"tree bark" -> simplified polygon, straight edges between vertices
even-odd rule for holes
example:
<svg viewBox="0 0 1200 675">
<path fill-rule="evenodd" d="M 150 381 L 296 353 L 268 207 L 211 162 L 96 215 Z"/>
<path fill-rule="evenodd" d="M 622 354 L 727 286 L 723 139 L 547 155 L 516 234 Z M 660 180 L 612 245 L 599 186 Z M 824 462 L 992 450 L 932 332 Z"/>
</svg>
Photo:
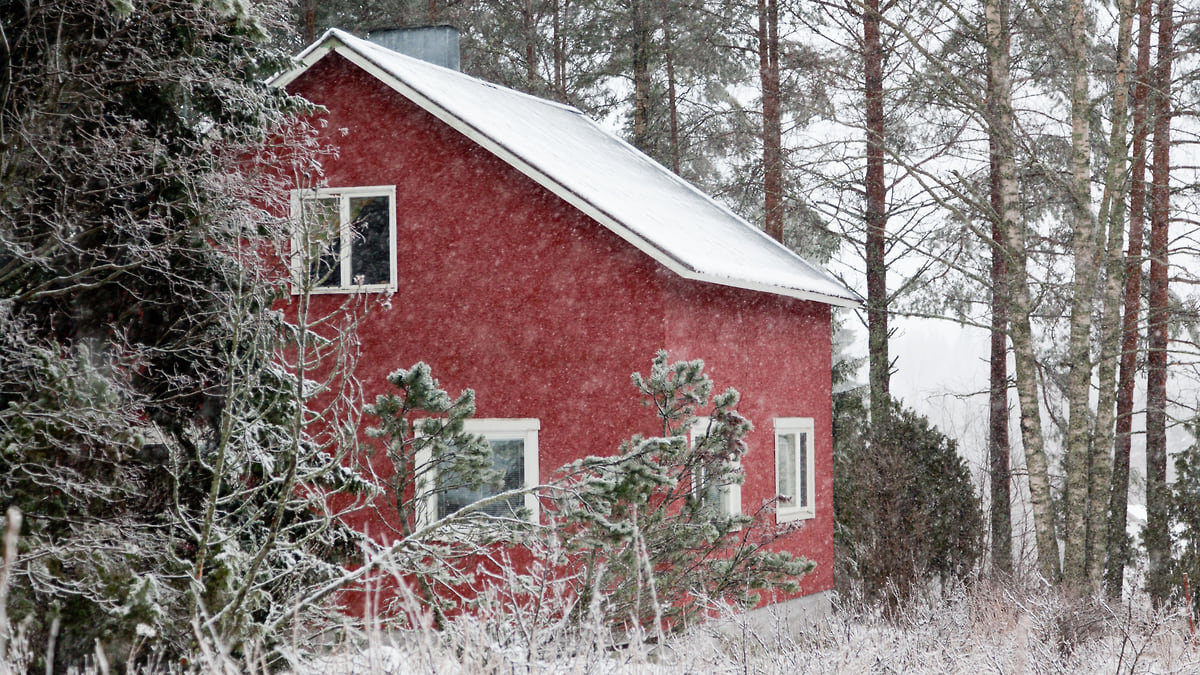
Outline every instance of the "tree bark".
<svg viewBox="0 0 1200 675">
<path fill-rule="evenodd" d="M 991 550 L 993 570 L 1006 575 L 1012 574 L 1012 549 L 1010 476 L 1010 457 L 1007 356 L 1007 314 L 1005 306 L 1007 294 L 1007 262 L 1003 248 L 1003 230 L 998 216 L 994 215 L 992 230 L 992 319 L 991 323 L 989 409 L 989 453 Z M 1000 188 L 997 159 L 992 157 L 992 204 L 995 214 L 999 214 L 1004 206 L 999 198 Z"/>
<path fill-rule="evenodd" d="M 634 113 L 633 145 L 648 154 L 654 155 L 650 148 L 649 111 L 651 91 L 650 66 L 651 32 L 644 5 L 647 0 L 633 0 L 633 57 Z"/>
<path fill-rule="evenodd" d="M 989 391 L 989 453 L 991 558 L 994 572 L 1007 576 L 1012 573 L 1012 539 L 1011 524 L 1010 459 L 1007 356 L 1007 334 L 1008 324 L 1006 307 L 1008 266 L 1005 252 L 1003 214 L 1005 210 L 1001 149 L 1002 144 L 994 131 L 1001 125 L 995 81 L 999 78 L 1008 79 L 1008 55 L 1010 47 L 1008 0 L 986 0 L 985 6 L 988 66 L 987 112 L 989 125 L 990 193 L 992 228 L 990 384 Z M 1012 157 L 1007 159 L 1011 169 Z"/>
<path fill-rule="evenodd" d="M 303 0 L 303 8 L 304 36 L 307 43 L 312 43 L 315 39 L 315 26 L 316 0 Z"/>
<path fill-rule="evenodd" d="M 1132 421 L 1138 348 L 1143 238 L 1146 188 L 1145 181 L 1151 33 L 1153 0 L 1141 0 L 1139 4 L 1139 28 L 1133 100 L 1132 164 L 1130 174 L 1129 244 L 1124 264 L 1124 304 L 1117 399 L 1116 424 L 1113 443 L 1113 466 L 1109 499 L 1109 521 L 1106 552 L 1106 589 L 1110 598 L 1121 599 L 1124 567 L 1128 558 L 1127 519 Z"/>
<path fill-rule="evenodd" d="M 885 429 L 890 409 L 890 367 L 885 254 L 886 222 L 886 190 L 884 169 L 883 50 L 880 28 L 882 18 L 879 0 L 866 0 L 863 12 L 864 51 L 863 55 L 866 126 L 865 220 L 866 228 L 865 246 L 869 356 L 869 382 L 872 432 L 878 439 Z"/>
<path fill-rule="evenodd" d="M 661 23 L 663 31 L 665 65 L 666 69 L 669 124 L 669 138 L 668 157 L 671 170 L 678 175 L 681 167 L 678 118 L 678 105 L 676 87 L 675 60 L 673 52 L 672 33 L 672 27 L 673 15 L 670 4 L 671 0 L 662 0 Z"/>
<path fill-rule="evenodd" d="M 1169 306 L 1168 288 L 1169 194 L 1171 99 L 1170 95 L 1174 31 L 1171 0 L 1158 0 L 1158 39 L 1157 64 L 1154 82 L 1154 122 L 1149 254 L 1150 258 L 1148 326 L 1146 438 L 1147 488 L 1147 506 L 1148 518 L 1144 537 L 1148 555 L 1148 572 L 1152 579 L 1164 573 L 1170 557 L 1170 540 L 1168 526 L 1169 491 L 1166 481 L 1166 449 L 1167 361 Z M 1160 603 L 1166 596 L 1166 589 L 1158 585 L 1151 585 L 1151 596 Z"/>
<path fill-rule="evenodd" d="M 553 87 L 558 99 L 564 102 L 568 101 L 566 77 L 566 51 L 565 27 L 569 20 L 569 2 L 565 0 L 555 0 L 553 4 L 553 45 L 552 49 L 553 63 Z"/>
<path fill-rule="evenodd" d="M 1043 441 L 1036 368 L 1032 343 L 1031 321 L 1032 305 L 1026 271 L 1025 231 L 1018 212 L 1018 190 L 1014 156 L 1015 146 L 1009 54 L 1001 39 L 1005 27 L 997 0 L 987 0 L 985 8 L 988 31 L 988 54 L 993 113 L 989 133 L 995 148 L 999 189 L 998 221 L 1004 243 L 1004 254 L 1008 263 L 1008 298 L 1007 311 L 1015 360 L 1016 384 L 1020 409 L 1020 430 L 1026 457 L 1027 472 L 1038 552 L 1039 571 L 1048 582 L 1057 583 L 1061 574 L 1047 463 Z"/>
<path fill-rule="evenodd" d="M 1109 489 L 1112 471 L 1113 425 L 1116 394 L 1116 373 L 1121 335 L 1120 305 L 1124 264 L 1123 254 L 1126 184 L 1128 101 L 1128 77 L 1133 9 L 1133 0 L 1118 0 L 1118 31 L 1113 88 L 1112 123 L 1105 179 L 1105 190 L 1098 221 L 1102 227 L 1107 223 L 1108 230 L 1103 248 L 1105 277 L 1103 293 L 1098 381 L 1099 390 L 1093 456 L 1088 489 L 1088 589 L 1098 589 L 1102 581 L 1108 537 L 1108 515 L 1105 510 L 1110 500 Z"/>
<path fill-rule="evenodd" d="M 779 61 L 778 10 L 777 0 L 758 0 L 758 34 L 759 70 L 762 93 L 762 124 L 764 199 L 764 228 L 767 234 L 778 241 L 783 242 L 783 189 L 782 134 Z"/>
<path fill-rule="evenodd" d="M 1098 266 L 1090 191 L 1090 122 L 1091 104 L 1089 98 L 1087 20 L 1083 0 L 1071 0 L 1069 6 L 1068 65 L 1071 75 L 1072 140 L 1070 162 L 1071 175 L 1070 194 L 1072 205 L 1074 270 L 1068 353 L 1070 371 L 1068 385 L 1069 413 L 1064 465 L 1066 474 L 1064 579 L 1084 592 L 1088 592 L 1087 563 L 1089 524 L 1087 518 L 1090 456 L 1090 402 L 1092 363 L 1090 344 L 1093 304 Z"/>
<path fill-rule="evenodd" d="M 524 44 L 527 90 L 533 90 L 538 79 L 537 66 L 537 47 L 536 22 L 532 0 L 525 0 L 522 6 L 521 13 Z"/>
</svg>

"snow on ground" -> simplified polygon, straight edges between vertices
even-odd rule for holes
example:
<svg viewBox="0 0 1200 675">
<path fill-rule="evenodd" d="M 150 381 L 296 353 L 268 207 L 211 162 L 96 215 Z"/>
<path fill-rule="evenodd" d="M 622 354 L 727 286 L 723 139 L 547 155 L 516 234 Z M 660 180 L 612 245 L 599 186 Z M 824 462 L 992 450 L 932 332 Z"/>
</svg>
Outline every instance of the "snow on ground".
<svg viewBox="0 0 1200 675">
<path fill-rule="evenodd" d="M 534 657 L 522 646 L 521 629 L 498 636 L 486 626 L 452 637 L 422 633 L 372 640 L 373 646 L 312 662 L 296 671 L 296 675 L 400 675 L 502 673 L 595 674 L 776 673 L 1199 673 L 1200 651 L 1188 637 L 1187 622 L 1181 613 L 1152 613 L 1141 596 L 1118 607 L 1067 599 L 1048 591 L 1019 591 L 997 586 L 980 586 L 906 608 L 895 621 L 883 618 L 878 611 L 844 608 L 800 634 L 789 634 L 782 626 L 754 633 L 736 620 L 721 632 L 706 624 L 684 635 L 668 637 L 663 646 L 591 649 L 561 638 L 542 643 Z"/>
</svg>

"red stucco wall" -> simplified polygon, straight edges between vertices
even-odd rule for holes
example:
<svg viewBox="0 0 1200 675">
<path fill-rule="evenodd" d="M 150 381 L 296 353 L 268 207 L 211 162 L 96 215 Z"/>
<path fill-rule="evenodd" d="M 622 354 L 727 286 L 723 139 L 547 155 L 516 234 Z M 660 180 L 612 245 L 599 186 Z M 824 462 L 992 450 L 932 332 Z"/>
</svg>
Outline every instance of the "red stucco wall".
<svg viewBox="0 0 1200 675">
<path fill-rule="evenodd" d="M 656 425 L 629 383 L 630 372 L 646 372 L 656 351 L 666 346 L 673 359 L 704 358 L 719 389 L 734 385 L 744 395 L 740 410 L 759 427 L 751 437 L 742 502 L 748 506 L 771 496 L 774 488 L 772 417 L 813 417 L 816 423 L 817 517 L 785 540 L 789 548 L 818 562 L 818 570 L 804 580 L 805 593 L 832 588 L 832 534 L 829 309 L 826 305 L 684 280 L 488 152 L 337 55 L 327 56 L 288 87 L 327 108 L 325 134 L 341 152 L 324 163 L 328 186 L 396 185 L 399 287 L 389 306 L 369 310 L 359 329 L 363 355 L 357 372 L 370 399 L 384 390 L 387 373 L 423 359 L 452 396 L 465 387 L 476 389 L 479 418 L 540 418 L 540 466 L 543 480 L 558 467 L 585 454 L 608 454 L 634 432 L 652 433 Z M 345 299 L 342 295 L 317 296 L 314 310 L 331 311 Z"/>
<path fill-rule="evenodd" d="M 790 533 L 777 543 L 818 563 L 816 570 L 801 581 L 804 594 L 833 588 L 833 539 L 830 306 L 824 304 L 710 284 L 702 284 L 675 277 L 664 283 L 664 304 L 668 318 L 666 339 L 674 358 L 702 358 L 719 391 L 732 386 L 742 395 L 738 410 L 756 426 L 747 439 L 749 449 L 742 462 L 747 479 L 742 488 L 743 512 L 750 513 L 775 495 L 774 417 L 813 417 L 815 466 L 815 517 L 804 521 L 799 531 Z"/>
</svg>

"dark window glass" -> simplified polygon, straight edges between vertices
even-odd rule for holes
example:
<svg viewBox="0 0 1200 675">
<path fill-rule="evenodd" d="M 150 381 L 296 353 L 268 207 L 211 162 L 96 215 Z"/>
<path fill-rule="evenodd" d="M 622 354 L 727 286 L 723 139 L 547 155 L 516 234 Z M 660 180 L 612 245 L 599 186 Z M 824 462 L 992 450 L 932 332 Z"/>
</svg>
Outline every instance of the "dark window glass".
<svg viewBox="0 0 1200 675">
<path fill-rule="evenodd" d="M 384 196 L 350 198 L 350 211 L 352 239 L 351 248 L 351 283 L 356 285 L 363 284 L 386 284 L 390 282 L 390 254 L 389 199 Z"/>
<path fill-rule="evenodd" d="M 438 495 L 437 518 L 442 518 L 480 500 L 509 490 L 518 489 L 524 486 L 524 440 L 490 440 L 489 444 L 492 450 L 493 466 L 502 476 L 502 484 L 497 488 L 487 484 L 477 489 L 471 489 L 467 487 L 451 487 Z M 484 513 L 495 516 L 515 516 L 524 505 L 524 498 L 520 495 L 516 495 L 479 509 Z M 450 471 L 439 472 L 438 481 L 440 486 L 452 486 L 463 481 Z"/>
</svg>

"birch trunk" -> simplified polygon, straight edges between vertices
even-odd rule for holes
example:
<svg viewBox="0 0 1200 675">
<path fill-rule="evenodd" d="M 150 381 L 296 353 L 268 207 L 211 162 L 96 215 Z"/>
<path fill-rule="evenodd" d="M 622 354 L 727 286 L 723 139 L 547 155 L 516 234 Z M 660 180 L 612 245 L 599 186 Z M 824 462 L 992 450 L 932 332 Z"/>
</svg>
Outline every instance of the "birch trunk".
<svg viewBox="0 0 1200 675">
<path fill-rule="evenodd" d="M 1090 118 L 1091 106 L 1089 98 L 1087 21 L 1083 0 L 1071 0 L 1069 8 L 1068 64 L 1071 74 L 1072 144 L 1070 164 L 1071 175 L 1070 194 L 1072 203 L 1074 272 L 1068 355 L 1070 370 L 1068 386 L 1069 414 L 1065 454 L 1065 470 L 1066 476 L 1064 577 L 1065 581 L 1087 591 L 1088 490 L 1089 484 L 1090 389 L 1092 366 L 1090 347 L 1092 309 L 1098 264 L 1090 197 Z"/>
<path fill-rule="evenodd" d="M 1014 155 L 1015 147 L 1011 98 L 1011 80 L 1008 49 L 1003 46 L 1002 35 L 1007 34 L 1007 25 L 1002 16 L 1000 0 L 985 0 L 985 15 L 988 31 L 988 58 L 994 110 L 990 133 L 996 148 L 1000 205 L 998 218 L 1009 264 L 1009 286 L 1008 309 L 1015 360 L 1015 373 L 1021 414 L 1020 427 L 1026 457 L 1028 481 L 1034 519 L 1040 572 L 1050 582 L 1057 582 L 1060 576 L 1059 550 L 1053 516 L 1047 462 L 1044 449 L 1030 321 L 1031 302 L 1026 273 L 1025 232 L 1018 216 L 1018 192 Z"/>
<path fill-rule="evenodd" d="M 1099 394 L 1096 421 L 1095 440 L 1092 446 L 1093 457 L 1088 488 L 1088 521 L 1090 526 L 1088 542 L 1088 589 L 1099 589 L 1104 569 L 1108 521 L 1105 509 L 1112 470 L 1113 424 L 1116 393 L 1116 370 L 1121 332 L 1120 308 L 1124 260 L 1122 255 L 1125 212 L 1127 143 L 1128 71 L 1132 21 L 1132 0 L 1118 0 L 1118 36 L 1113 91 L 1113 107 L 1108 160 L 1105 175 L 1105 195 L 1101 205 L 1099 223 L 1108 227 L 1104 249 L 1104 279 L 1098 376 Z"/>
</svg>

